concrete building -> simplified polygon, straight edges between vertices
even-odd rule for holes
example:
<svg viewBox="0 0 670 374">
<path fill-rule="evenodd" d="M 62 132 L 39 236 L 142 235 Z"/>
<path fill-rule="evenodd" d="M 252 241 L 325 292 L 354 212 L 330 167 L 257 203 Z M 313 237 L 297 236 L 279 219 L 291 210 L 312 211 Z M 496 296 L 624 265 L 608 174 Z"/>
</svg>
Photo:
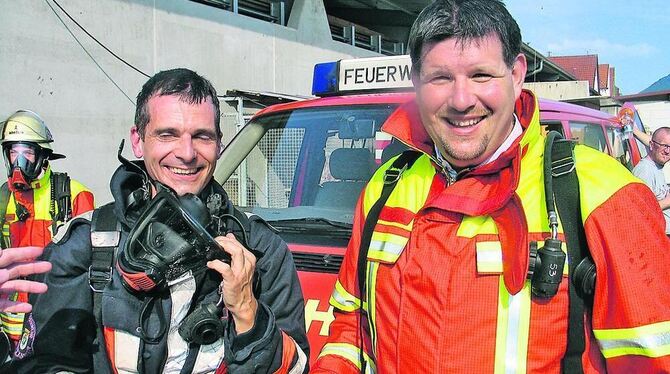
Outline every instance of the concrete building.
<svg viewBox="0 0 670 374">
<path fill-rule="evenodd" d="M 396 41 L 389 42 L 387 38 L 368 29 L 355 31 L 346 21 L 335 22 L 333 18 L 352 6 L 345 1 L 326 1 L 335 14 L 329 14 L 323 0 L 214 0 L 200 1 L 176 0 L 165 1 L 143 0 L 64 0 L 26 1 L 0 0 L 0 117 L 5 118 L 19 108 L 32 109 L 44 117 L 56 140 L 54 147 L 69 157 L 53 163 L 55 168 L 66 171 L 93 189 L 99 204 L 109 200 L 108 178 L 118 165 L 116 154 L 121 139 L 126 138 L 134 117 L 134 98 L 149 74 L 175 67 L 189 67 L 209 78 L 223 97 L 231 89 L 240 94 L 226 97 L 222 106 L 225 140 L 229 140 L 239 125 L 238 102 L 252 103 L 246 115 L 256 107 L 310 94 L 312 69 L 315 63 L 345 58 L 380 55 L 382 49 L 403 53 L 406 33 L 416 15 L 429 1 L 384 1 L 385 5 L 364 7 L 359 16 L 378 10 L 388 14 L 384 32 L 394 35 Z M 123 154 L 132 159 L 128 144 Z"/>
<path fill-rule="evenodd" d="M 67 171 L 92 189 L 99 205 L 110 200 L 108 178 L 118 165 L 116 154 L 121 140 L 126 139 L 133 121 L 135 96 L 147 77 L 161 70 L 177 67 L 189 67 L 210 79 L 221 96 L 224 142 L 229 141 L 248 116 L 264 106 L 311 95 L 311 79 L 314 63 L 348 58 L 406 53 L 406 42 L 410 26 L 418 14 L 432 0 L 42 0 L 0 0 L 0 118 L 5 118 L 17 109 L 30 109 L 42 115 L 56 139 L 54 147 L 69 158 L 54 162 L 54 169 Z M 524 45 L 529 64 L 527 82 L 554 82 L 575 79 L 536 51 Z M 127 144 L 123 155 L 133 159 Z"/>
</svg>

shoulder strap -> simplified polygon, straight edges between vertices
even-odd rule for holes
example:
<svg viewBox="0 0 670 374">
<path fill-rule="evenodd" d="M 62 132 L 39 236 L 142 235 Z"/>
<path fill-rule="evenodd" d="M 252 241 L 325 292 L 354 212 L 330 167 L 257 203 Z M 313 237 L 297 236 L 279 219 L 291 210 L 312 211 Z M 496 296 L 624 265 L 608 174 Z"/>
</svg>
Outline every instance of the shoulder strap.
<svg viewBox="0 0 670 374">
<path fill-rule="evenodd" d="M 57 224 L 60 222 L 62 223 L 67 221 L 72 218 L 71 195 L 70 182 L 70 178 L 67 173 L 52 172 L 51 189 L 51 197 L 52 201 L 51 205 L 52 225 L 52 234 L 55 235 L 59 225 Z"/>
<path fill-rule="evenodd" d="M 99 349 L 106 350 L 104 339 L 104 328 L 102 318 L 102 297 L 105 286 L 111 281 L 113 269 L 113 263 L 115 254 L 119 245 L 121 231 L 119 222 L 114 214 L 114 203 L 112 202 L 94 210 L 91 221 L 91 264 L 88 270 L 89 286 L 93 292 L 93 314 L 96 320 L 99 343 L 98 341 Z"/>
<path fill-rule="evenodd" d="M 584 260 L 591 261 L 581 216 L 579 193 L 579 183 L 575 167 L 574 150 L 575 142 L 569 140 L 561 139 L 554 142 L 551 148 L 552 172 L 552 182 L 556 204 L 563 228 L 567 246 L 568 257 L 569 287 L 568 343 L 565 355 L 562 360 L 562 368 L 564 373 L 584 373 L 581 359 L 585 348 L 584 315 L 585 307 L 591 303 L 581 291 L 575 281 L 575 270 Z"/>
<path fill-rule="evenodd" d="M 381 211 L 400 178 L 403 172 L 410 168 L 417 159 L 421 156 L 421 152 L 413 150 L 406 150 L 400 155 L 384 173 L 384 184 L 379 198 L 371 208 L 366 217 L 361 237 L 357 267 L 357 277 L 360 300 L 360 313 L 361 319 L 359 328 L 362 335 L 365 324 L 364 318 L 363 301 L 366 290 L 366 266 L 368 253 L 372 235 Z M 361 335 L 360 359 L 362 366 L 361 374 L 366 372 L 365 361 L 363 358 L 363 338 Z"/>
<path fill-rule="evenodd" d="M 5 218 L 7 209 L 9 202 L 10 193 L 7 181 L 0 186 L 0 230 L 4 231 Z M 8 238 L 5 238 L 4 234 L 0 232 L 0 247 L 3 249 L 8 248 L 9 246 Z"/>
</svg>

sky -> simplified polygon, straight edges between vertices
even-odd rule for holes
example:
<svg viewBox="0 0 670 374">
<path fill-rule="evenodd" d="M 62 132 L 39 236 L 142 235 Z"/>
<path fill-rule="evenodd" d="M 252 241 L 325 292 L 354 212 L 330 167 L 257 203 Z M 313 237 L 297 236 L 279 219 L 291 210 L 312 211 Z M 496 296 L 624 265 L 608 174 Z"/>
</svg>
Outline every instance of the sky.
<svg viewBox="0 0 670 374">
<path fill-rule="evenodd" d="M 547 57 L 549 53 L 553 56 L 591 54 L 597 54 L 599 64 L 605 63 L 615 67 L 615 84 L 620 88 L 622 95 L 636 94 L 670 73 L 670 1 L 664 0 L 504 0 L 510 12 L 517 21 L 521 30 L 523 41 Z"/>
</svg>

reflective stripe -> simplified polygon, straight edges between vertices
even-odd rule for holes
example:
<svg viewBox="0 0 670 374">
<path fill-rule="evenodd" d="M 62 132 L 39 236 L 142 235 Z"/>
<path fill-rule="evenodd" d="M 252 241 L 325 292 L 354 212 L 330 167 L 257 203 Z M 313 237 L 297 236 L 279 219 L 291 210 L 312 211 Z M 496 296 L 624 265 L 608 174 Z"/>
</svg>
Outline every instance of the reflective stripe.
<svg viewBox="0 0 670 374">
<path fill-rule="evenodd" d="M 374 231 L 372 235 L 368 255 L 368 259 L 372 260 L 381 261 L 387 263 L 394 263 L 402 253 L 409 239 L 413 224 L 413 220 L 406 224 L 399 222 L 385 221 L 379 220 L 375 227 Z"/>
<path fill-rule="evenodd" d="M 354 311 L 360 307 L 360 300 L 353 295 L 346 291 L 343 286 L 338 279 L 336 282 L 333 292 L 330 299 L 330 304 L 334 307 L 343 311 L 350 312 Z"/>
<path fill-rule="evenodd" d="M 377 357 L 377 345 L 376 322 L 376 285 L 377 275 L 379 267 L 379 263 L 371 261 L 368 262 L 367 277 L 366 281 L 368 286 L 367 291 L 367 301 L 366 310 L 368 313 L 369 330 L 371 335 L 373 357 Z"/>
<path fill-rule="evenodd" d="M 653 324 L 641 326 L 633 328 L 619 329 L 615 329 L 593 330 L 595 336 L 601 349 L 602 354 L 605 358 L 609 358 L 627 355 L 637 355 L 649 357 L 658 357 L 670 354 L 670 322 L 661 322 Z"/>
<path fill-rule="evenodd" d="M 303 373 L 304 370 L 307 365 L 307 358 L 301 347 L 291 338 L 291 340 L 295 346 L 298 357 L 296 362 L 289 372 L 289 374 L 298 374 Z"/>
<path fill-rule="evenodd" d="M 526 369 L 531 302 L 530 282 L 526 281 L 521 291 L 515 295 L 510 295 L 505 286 L 503 276 L 499 276 L 499 295 L 496 340 L 495 359 L 495 374 L 510 373 L 525 373 Z"/>
<path fill-rule="evenodd" d="M 503 272 L 502 254 L 501 243 L 498 241 L 490 241 L 486 242 L 476 242 L 476 250 L 477 272 L 480 274 L 499 274 Z"/>
<path fill-rule="evenodd" d="M 408 240 L 406 238 L 403 243 L 395 243 L 391 240 L 386 241 L 382 240 L 372 240 L 370 244 L 370 249 L 368 253 L 368 259 L 377 260 L 389 263 L 394 263 L 399 257 L 405 247 Z M 386 239 L 391 239 L 391 237 L 387 235 Z M 378 233 L 373 233 L 374 238 Z"/>
<path fill-rule="evenodd" d="M 137 363 L 139 354 L 140 338 L 120 330 L 114 330 L 113 334 L 114 346 L 114 361 L 118 374 L 139 373 Z"/>
<path fill-rule="evenodd" d="M 341 357 L 355 365 L 360 371 L 361 367 L 360 354 L 359 348 L 351 344 L 343 343 L 326 343 L 322 349 L 318 357 L 319 359 L 324 356 L 329 355 L 333 355 Z M 363 355 L 364 359 L 367 363 L 366 368 L 366 374 L 371 374 L 376 373 L 376 365 L 371 361 L 369 356 L 364 351 Z"/>
</svg>

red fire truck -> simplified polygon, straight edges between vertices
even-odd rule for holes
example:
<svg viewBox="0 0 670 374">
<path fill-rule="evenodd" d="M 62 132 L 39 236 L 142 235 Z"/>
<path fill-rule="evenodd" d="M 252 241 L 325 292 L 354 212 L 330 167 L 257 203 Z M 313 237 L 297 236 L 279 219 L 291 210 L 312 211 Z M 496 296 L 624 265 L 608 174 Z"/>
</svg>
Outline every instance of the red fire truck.
<svg viewBox="0 0 670 374">
<path fill-rule="evenodd" d="M 379 165 L 406 147 L 379 129 L 400 104 L 412 99 L 409 57 L 402 56 L 347 60 L 316 65 L 314 72 L 313 92 L 318 98 L 272 106 L 257 113 L 241 130 L 225 149 L 222 158 L 225 162 L 218 166 L 218 178 L 228 182 L 225 188 L 242 209 L 261 216 L 274 227 L 288 244 L 296 264 L 304 295 L 306 324 L 311 345 L 311 362 L 315 360 L 326 339 L 333 316 L 329 300 L 351 231 L 354 207 L 361 191 L 368 179 Z M 541 121 L 544 129 L 558 131 L 571 138 L 612 155 L 630 168 L 640 160 L 640 149 L 633 137 L 613 115 L 576 105 L 540 99 Z"/>
</svg>

